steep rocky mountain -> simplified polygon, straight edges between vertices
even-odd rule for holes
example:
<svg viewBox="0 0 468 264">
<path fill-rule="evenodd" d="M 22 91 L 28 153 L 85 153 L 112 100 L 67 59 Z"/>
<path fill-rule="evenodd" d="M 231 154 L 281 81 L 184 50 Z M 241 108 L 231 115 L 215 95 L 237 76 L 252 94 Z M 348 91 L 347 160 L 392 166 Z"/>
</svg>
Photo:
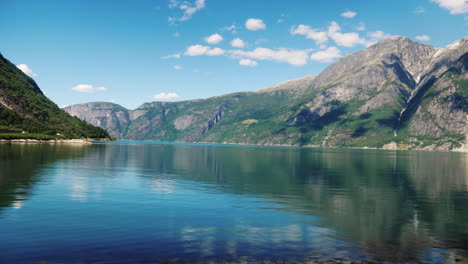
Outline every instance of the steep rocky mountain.
<svg viewBox="0 0 468 264">
<path fill-rule="evenodd" d="M 109 134 L 102 128 L 93 126 L 75 117 L 73 117 L 61 109 L 44 95 L 33 79 L 27 76 L 13 64 L 0 54 L 0 138 L 27 138 L 50 139 L 56 138 L 58 133 L 60 138 L 109 138 Z"/>
<path fill-rule="evenodd" d="M 467 105 L 468 83 L 467 69 L 468 37 L 458 41 L 442 49 L 415 42 L 403 37 L 393 37 L 375 44 L 366 49 L 349 55 L 332 64 L 318 75 L 285 82 L 253 92 L 237 93 L 200 100 L 176 102 L 155 102 L 145 104 L 134 110 L 128 110 L 118 106 L 105 103 L 91 103 L 66 107 L 66 111 L 93 124 L 109 129 L 112 135 L 125 139 L 169 141 L 264 144 L 373 147 L 416 149 L 453 149 L 462 147 L 465 142 L 467 133 Z"/>
</svg>

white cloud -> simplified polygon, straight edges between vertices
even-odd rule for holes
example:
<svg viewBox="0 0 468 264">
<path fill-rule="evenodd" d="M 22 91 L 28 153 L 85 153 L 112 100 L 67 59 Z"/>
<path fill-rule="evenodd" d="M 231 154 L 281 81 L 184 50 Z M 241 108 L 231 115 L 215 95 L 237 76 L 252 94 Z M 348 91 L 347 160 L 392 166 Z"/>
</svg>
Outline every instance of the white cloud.
<svg viewBox="0 0 468 264">
<path fill-rule="evenodd" d="M 369 46 L 377 41 L 393 36 L 382 31 L 377 31 L 368 33 L 369 39 L 360 36 L 358 32 L 354 32 L 342 33 L 340 25 L 336 22 L 332 21 L 328 27 L 326 31 L 320 31 L 313 28 L 307 25 L 300 25 L 296 27 L 291 29 L 291 35 L 302 35 L 309 39 L 315 40 L 316 44 L 322 49 L 326 48 L 328 40 L 331 39 L 335 42 L 337 46 L 348 47 L 353 47 L 359 45 Z M 362 31 L 366 30 L 365 24 L 361 22 L 355 30 Z"/>
<path fill-rule="evenodd" d="M 224 28 L 221 29 L 224 31 L 229 31 L 233 34 L 236 34 L 237 33 L 236 28 L 237 30 L 237 26 L 234 24 L 232 24 L 232 25 L 224 27 Z"/>
<path fill-rule="evenodd" d="M 354 18 L 357 14 L 357 13 L 352 11 L 349 11 L 342 13 L 341 16 L 347 18 Z"/>
<path fill-rule="evenodd" d="M 425 12 L 425 8 L 420 6 L 416 8 L 413 12 L 415 14 L 421 14 Z"/>
<path fill-rule="evenodd" d="M 179 4 L 179 0 L 169 0 L 169 8 L 176 8 Z"/>
<path fill-rule="evenodd" d="M 221 35 L 216 33 L 217 34 L 214 34 L 210 36 L 205 38 L 205 41 L 209 44 L 217 44 L 224 40 L 224 39 Z"/>
<path fill-rule="evenodd" d="M 170 55 L 169 55 L 161 57 L 161 59 L 177 59 L 181 58 L 181 54 L 172 54 Z"/>
<path fill-rule="evenodd" d="M 30 69 L 28 65 L 24 64 L 20 64 L 16 66 L 18 67 L 17 68 L 21 70 L 22 72 L 31 77 L 36 77 L 39 75 L 35 73 L 31 70 L 33 69 Z"/>
<path fill-rule="evenodd" d="M 430 37 L 426 35 L 419 35 L 421 36 L 416 36 L 415 39 L 421 41 L 425 42 L 430 41 Z"/>
<path fill-rule="evenodd" d="M 232 40 L 230 44 L 231 44 L 232 47 L 239 48 L 244 48 L 246 44 L 245 43 L 244 41 L 239 38 L 235 38 L 237 39 Z"/>
<path fill-rule="evenodd" d="M 219 48 L 215 48 L 208 50 L 206 54 L 206 55 L 211 56 L 219 56 L 224 54 L 226 52 L 223 49 Z"/>
<path fill-rule="evenodd" d="M 174 64 L 173 69 L 178 70 L 182 70 L 183 68 L 183 67 L 179 65 L 175 65 Z"/>
<path fill-rule="evenodd" d="M 188 47 L 184 54 L 188 56 L 201 56 L 205 55 L 212 56 L 219 56 L 224 54 L 225 52 L 223 49 L 219 48 L 212 48 L 207 46 L 199 45 L 193 45 L 189 47 Z"/>
<path fill-rule="evenodd" d="M 266 29 L 266 26 L 262 19 L 256 19 L 250 18 L 252 19 L 248 19 L 245 23 L 245 27 L 249 30 L 254 31 L 262 30 Z"/>
<path fill-rule="evenodd" d="M 349 47 L 353 47 L 359 44 L 365 45 L 366 44 L 366 40 L 360 37 L 358 33 L 354 32 L 346 33 L 340 33 L 341 29 L 339 25 L 334 20 L 330 25 L 328 29 L 328 36 L 335 41 L 335 43 L 339 46 Z"/>
<path fill-rule="evenodd" d="M 348 33 L 343 33 L 337 32 L 330 36 L 335 42 L 338 46 L 351 47 L 353 47 L 359 44 L 365 45 L 366 44 L 366 40 L 362 38 L 360 38 L 359 34 L 354 32 Z"/>
<path fill-rule="evenodd" d="M 252 51 L 248 51 L 238 50 L 230 51 L 231 55 L 235 58 L 247 58 L 259 60 L 264 60 L 284 62 L 291 64 L 289 65 L 298 66 L 304 65 L 307 63 L 308 55 L 311 51 L 310 49 L 306 50 L 300 50 L 281 48 L 276 50 L 265 48 L 257 48 Z"/>
<path fill-rule="evenodd" d="M 317 45 L 321 45 L 326 44 L 328 40 L 327 33 L 323 31 L 319 31 L 310 27 L 310 26 L 305 25 L 301 24 L 295 28 L 293 27 L 291 30 L 291 34 L 294 35 L 302 35 L 306 37 L 307 39 L 311 39 L 315 41 Z"/>
<path fill-rule="evenodd" d="M 172 35 L 177 38 L 181 36 L 182 35 L 178 32 L 176 32 Z"/>
<path fill-rule="evenodd" d="M 392 37 L 392 35 L 390 34 L 388 34 L 380 30 L 372 32 L 368 32 L 367 35 L 373 40 L 381 40 Z"/>
<path fill-rule="evenodd" d="M 341 52 L 338 48 L 334 47 L 329 47 L 328 49 L 314 53 L 311 55 L 310 59 L 316 61 L 322 62 L 325 63 L 330 62 L 337 58 L 342 57 Z"/>
<path fill-rule="evenodd" d="M 81 84 L 71 88 L 73 90 L 78 92 L 93 93 L 100 91 L 107 91 L 107 88 L 101 86 L 97 87 L 92 86 L 92 85 L 85 84 Z"/>
<path fill-rule="evenodd" d="M 333 21 L 332 21 L 329 26 L 328 28 L 328 32 L 327 32 L 329 36 L 337 32 L 340 32 L 341 30 L 341 28 L 337 22 Z"/>
<path fill-rule="evenodd" d="M 193 45 L 188 47 L 184 54 L 188 56 L 197 56 L 206 55 L 206 54 L 211 48 L 207 46 L 199 45 Z"/>
<path fill-rule="evenodd" d="M 370 46 L 374 44 L 379 41 L 395 36 L 384 32 L 380 30 L 377 31 L 371 32 L 366 33 L 369 38 L 369 40 L 367 40 L 366 46 Z"/>
<path fill-rule="evenodd" d="M 286 20 L 284 18 L 288 16 L 287 14 L 281 14 L 279 19 L 277 19 L 277 23 L 282 23 Z"/>
<path fill-rule="evenodd" d="M 440 7 L 444 8 L 450 11 L 450 14 L 463 14 L 468 13 L 468 0 L 431 0 L 431 2 L 437 3 Z"/>
<path fill-rule="evenodd" d="M 365 23 L 361 22 L 360 22 L 356 28 L 356 30 L 360 31 L 364 31 L 366 30 L 366 26 Z"/>
<path fill-rule="evenodd" d="M 169 93 L 161 92 L 163 93 L 159 93 L 152 96 L 153 99 L 160 100 L 172 100 L 176 99 L 180 97 L 177 93 Z"/>
<path fill-rule="evenodd" d="M 255 61 L 248 59 L 241 59 L 239 62 L 239 64 L 243 66 L 254 67 L 258 65 L 259 64 Z"/>
<path fill-rule="evenodd" d="M 202 9 L 206 6 L 205 1 L 206 0 L 195 0 L 192 4 L 187 1 L 180 2 L 179 0 L 170 0 L 169 4 L 169 8 L 177 8 L 183 11 L 183 14 L 181 18 L 169 17 L 168 19 L 170 23 L 174 23 L 176 21 L 186 21 L 190 19 L 195 13 Z"/>
<path fill-rule="evenodd" d="M 378 31 L 367 32 L 367 35 L 369 38 L 366 43 L 367 48 L 368 47 L 382 40 L 393 37 L 393 35 L 386 33 L 381 30 L 376 30 Z"/>
</svg>

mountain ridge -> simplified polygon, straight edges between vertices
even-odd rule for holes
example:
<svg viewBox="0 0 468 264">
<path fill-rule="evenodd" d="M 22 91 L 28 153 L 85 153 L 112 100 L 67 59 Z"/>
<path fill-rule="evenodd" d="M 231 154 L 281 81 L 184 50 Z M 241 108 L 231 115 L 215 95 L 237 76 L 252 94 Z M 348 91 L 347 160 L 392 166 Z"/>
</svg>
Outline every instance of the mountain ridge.
<svg viewBox="0 0 468 264">
<path fill-rule="evenodd" d="M 401 37 L 394 37 L 374 44 L 366 49 L 348 55 L 331 64 L 319 74 L 288 81 L 252 92 L 241 92 L 203 99 L 174 102 L 156 102 L 146 103 L 133 110 L 124 110 L 118 115 L 110 111 L 97 112 L 93 110 L 96 106 L 81 104 L 66 107 L 66 111 L 93 124 L 108 128 L 110 133 L 122 139 L 168 141 L 254 144 L 308 145 L 343 147 L 383 147 L 388 148 L 448 150 L 462 147 L 466 137 L 466 120 L 466 99 L 467 91 L 466 60 L 462 58 L 468 51 L 468 36 L 443 48 L 437 48 Z M 419 124 L 430 118 L 437 120 L 423 127 Z M 446 107 L 447 102 L 460 106 Z M 446 122 L 460 125 L 451 125 Z"/>
<path fill-rule="evenodd" d="M 71 116 L 46 97 L 34 80 L 25 74 L 12 63 L 0 54 L 0 138 L 5 139 L 25 138 L 34 139 L 53 139 L 86 138 L 110 138 L 109 134 L 102 128 L 92 126 L 75 117 Z"/>
</svg>

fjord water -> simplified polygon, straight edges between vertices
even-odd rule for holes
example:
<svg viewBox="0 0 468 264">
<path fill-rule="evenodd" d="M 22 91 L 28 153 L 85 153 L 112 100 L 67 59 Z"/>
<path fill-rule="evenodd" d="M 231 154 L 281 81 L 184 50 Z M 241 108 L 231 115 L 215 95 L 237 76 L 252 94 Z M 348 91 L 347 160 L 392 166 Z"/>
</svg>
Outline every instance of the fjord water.
<svg viewBox="0 0 468 264">
<path fill-rule="evenodd" d="M 117 142 L 87 146 L 36 144 L 0 144 L 0 263 L 178 263 L 279 262 L 303 262 L 316 260 L 412 262 L 463 261 L 467 255 L 468 239 L 468 155 L 464 153 L 269 147 Z"/>
</svg>

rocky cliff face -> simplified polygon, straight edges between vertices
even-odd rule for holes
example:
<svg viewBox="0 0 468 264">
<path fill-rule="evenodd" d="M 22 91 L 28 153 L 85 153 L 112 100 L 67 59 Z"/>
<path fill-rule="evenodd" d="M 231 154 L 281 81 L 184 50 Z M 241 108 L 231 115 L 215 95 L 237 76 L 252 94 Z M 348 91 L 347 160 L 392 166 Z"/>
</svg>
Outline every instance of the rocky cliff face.
<svg viewBox="0 0 468 264">
<path fill-rule="evenodd" d="M 119 105 L 111 103 L 101 102 L 94 103 L 90 103 L 68 106 L 63 109 L 71 115 L 75 116 L 95 126 L 98 126 L 104 128 L 108 131 L 111 136 L 118 138 L 122 138 L 124 133 L 128 128 L 132 120 L 130 114 L 129 110 Z"/>
<path fill-rule="evenodd" d="M 467 98 L 468 90 L 466 58 L 468 51 L 468 37 L 441 49 L 412 41 L 408 38 L 394 37 L 375 44 L 366 49 L 347 56 L 332 64 L 317 76 L 309 76 L 262 89 L 257 92 L 238 93 L 202 100 L 178 102 L 157 102 L 145 104 L 135 110 L 121 109 L 114 105 L 110 107 L 85 105 L 73 106 L 65 110 L 95 124 L 109 129 L 112 134 L 120 138 L 170 141 L 269 144 L 374 147 L 441 149 L 457 148 L 465 140 L 467 132 Z"/>
</svg>

